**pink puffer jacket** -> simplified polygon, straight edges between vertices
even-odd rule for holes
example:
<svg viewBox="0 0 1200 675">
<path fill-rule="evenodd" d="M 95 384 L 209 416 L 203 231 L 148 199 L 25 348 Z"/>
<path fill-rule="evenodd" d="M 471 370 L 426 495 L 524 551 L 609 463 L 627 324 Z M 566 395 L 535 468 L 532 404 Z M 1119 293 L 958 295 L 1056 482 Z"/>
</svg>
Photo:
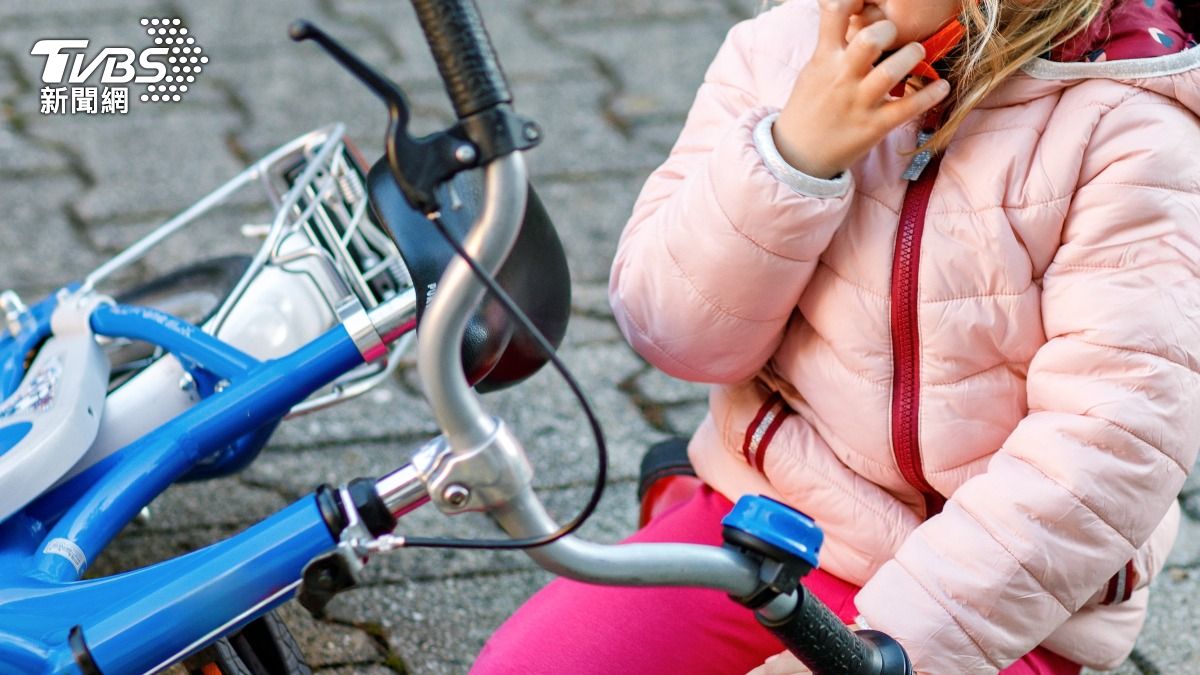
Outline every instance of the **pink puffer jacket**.
<svg viewBox="0 0 1200 675">
<path fill-rule="evenodd" d="M 816 44 L 817 10 L 812 0 L 794 0 L 734 28 L 710 68 L 676 147 L 647 183 L 621 240 L 609 289 L 618 322 L 631 344 L 658 368 L 683 379 L 712 383 L 710 414 L 693 438 L 690 455 L 702 478 L 732 500 L 748 492 L 776 496 L 814 517 L 827 533 L 821 567 L 863 587 L 856 604 L 868 623 L 899 638 L 923 673 L 995 673 L 1039 644 L 1093 668 L 1113 668 L 1129 653 L 1144 618 L 1149 585 L 1173 544 L 1178 521 L 1176 500 L 1200 443 L 1200 47 L 1157 58 L 1098 63 L 1032 62 L 969 116 L 944 154 L 911 189 L 931 188 L 925 217 L 903 174 L 915 143 L 915 122 L 892 133 L 838 182 L 791 176 L 764 152 L 763 119 L 783 106 L 796 74 Z"/>
</svg>

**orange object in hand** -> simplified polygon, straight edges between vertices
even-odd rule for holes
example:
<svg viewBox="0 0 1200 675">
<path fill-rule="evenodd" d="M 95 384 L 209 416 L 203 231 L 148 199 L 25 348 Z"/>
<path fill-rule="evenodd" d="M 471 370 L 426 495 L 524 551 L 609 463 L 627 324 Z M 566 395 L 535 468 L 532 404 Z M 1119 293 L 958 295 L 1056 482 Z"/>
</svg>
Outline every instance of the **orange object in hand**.
<svg viewBox="0 0 1200 675">
<path fill-rule="evenodd" d="M 960 20 L 956 17 L 921 43 L 925 51 L 925 56 L 910 72 L 910 76 L 918 76 L 930 81 L 942 79 L 932 64 L 942 59 L 953 47 L 959 43 L 965 34 L 965 27 Z M 889 93 L 893 96 L 900 97 L 904 95 L 905 83 L 901 82 Z"/>
<path fill-rule="evenodd" d="M 965 34 L 965 26 L 956 18 L 921 43 L 925 50 L 925 58 L 916 65 L 910 74 L 933 80 L 941 79 L 936 70 L 932 65 L 943 58 L 962 38 Z"/>
</svg>

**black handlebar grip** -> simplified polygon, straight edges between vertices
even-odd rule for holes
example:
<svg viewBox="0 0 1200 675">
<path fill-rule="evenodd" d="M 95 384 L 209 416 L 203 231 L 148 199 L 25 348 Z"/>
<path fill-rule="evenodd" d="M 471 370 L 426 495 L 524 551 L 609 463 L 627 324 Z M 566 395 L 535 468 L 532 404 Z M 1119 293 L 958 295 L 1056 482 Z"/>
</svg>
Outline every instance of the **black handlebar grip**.
<svg viewBox="0 0 1200 675">
<path fill-rule="evenodd" d="M 886 635 L 873 631 L 864 631 L 865 640 L 856 635 L 821 602 L 801 586 L 797 589 L 800 595 L 794 611 L 781 621 L 771 622 L 759 614 L 758 620 L 770 630 L 816 675 L 911 675 L 912 671 L 907 657 L 900 645 Z"/>
<path fill-rule="evenodd" d="M 458 118 L 465 118 L 499 104 L 511 102 L 511 95 L 478 9 L 475 0 L 411 0 Z"/>
</svg>

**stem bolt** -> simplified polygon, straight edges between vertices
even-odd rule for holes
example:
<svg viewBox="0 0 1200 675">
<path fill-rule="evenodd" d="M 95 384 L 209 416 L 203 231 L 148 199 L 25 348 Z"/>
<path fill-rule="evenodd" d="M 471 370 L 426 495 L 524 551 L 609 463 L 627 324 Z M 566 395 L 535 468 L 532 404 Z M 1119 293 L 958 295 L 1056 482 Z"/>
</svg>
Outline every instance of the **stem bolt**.
<svg viewBox="0 0 1200 675">
<path fill-rule="evenodd" d="M 469 143 L 463 143 L 456 148 L 454 152 L 454 157 L 460 164 L 467 165 L 474 163 L 477 158 L 477 153 L 475 147 Z"/>
<path fill-rule="evenodd" d="M 537 141 L 541 136 L 541 132 L 538 126 L 532 122 L 524 126 L 523 133 L 527 141 Z"/>
<path fill-rule="evenodd" d="M 445 502 L 451 506 L 456 507 L 460 507 L 466 504 L 470 496 L 470 490 L 461 484 L 450 484 L 444 491 L 442 496 Z"/>
</svg>

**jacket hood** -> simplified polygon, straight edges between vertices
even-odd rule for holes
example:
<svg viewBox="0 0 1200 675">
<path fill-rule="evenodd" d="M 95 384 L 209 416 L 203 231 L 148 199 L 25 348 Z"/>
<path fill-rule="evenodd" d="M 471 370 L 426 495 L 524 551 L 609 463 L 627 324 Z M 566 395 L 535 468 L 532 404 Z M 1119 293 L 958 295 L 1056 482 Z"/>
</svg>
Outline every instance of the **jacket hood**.
<svg viewBox="0 0 1200 675">
<path fill-rule="evenodd" d="M 1194 46 L 1187 50 L 1166 56 L 1119 61 L 1091 63 L 1084 62 L 1064 63 L 1038 58 L 1022 67 L 1023 75 L 1014 79 L 1034 79 L 1036 83 L 1026 81 L 1022 87 L 1003 86 L 995 92 L 995 100 L 990 96 L 986 107 L 1010 105 L 1051 93 L 1084 79 L 1110 79 L 1151 91 L 1177 101 L 1200 117 L 1200 47 Z M 1006 93 L 1019 95 L 1006 97 Z"/>
<path fill-rule="evenodd" d="M 1182 51 L 1164 55 L 1145 58 L 1131 58 L 1122 60 L 1061 62 L 1037 57 L 1022 67 L 1022 73 L 1013 77 L 989 96 L 981 107 L 986 108 L 1010 106 L 1051 94 L 1086 79 L 1107 79 L 1120 82 L 1156 93 L 1176 101 L 1200 117 L 1200 48 L 1194 44 Z M 1200 28 L 1200 0 L 1180 0 L 1175 4 L 1179 14 L 1179 26 L 1194 35 Z"/>
</svg>

